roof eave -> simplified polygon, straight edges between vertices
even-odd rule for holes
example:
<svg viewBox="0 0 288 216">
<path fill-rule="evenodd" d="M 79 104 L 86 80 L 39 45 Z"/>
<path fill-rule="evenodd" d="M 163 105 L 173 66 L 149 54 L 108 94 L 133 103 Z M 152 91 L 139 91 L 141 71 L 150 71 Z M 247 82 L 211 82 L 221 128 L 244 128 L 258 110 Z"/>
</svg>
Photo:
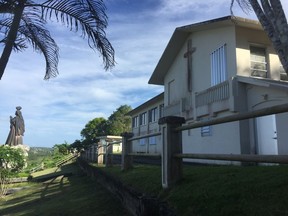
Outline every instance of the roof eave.
<svg viewBox="0 0 288 216">
<path fill-rule="evenodd" d="M 159 94 L 147 101 L 135 108 L 126 114 L 126 115 L 131 116 L 138 112 L 139 112 L 139 110 L 143 109 L 162 100 L 164 100 L 164 92 L 163 92 Z"/>
<path fill-rule="evenodd" d="M 189 32 L 182 31 L 177 28 L 176 28 L 161 57 L 157 65 L 148 82 L 149 84 L 164 85 L 164 78 L 167 71 L 171 65 L 176 56 L 180 51 L 181 48 L 189 35 Z"/>
</svg>

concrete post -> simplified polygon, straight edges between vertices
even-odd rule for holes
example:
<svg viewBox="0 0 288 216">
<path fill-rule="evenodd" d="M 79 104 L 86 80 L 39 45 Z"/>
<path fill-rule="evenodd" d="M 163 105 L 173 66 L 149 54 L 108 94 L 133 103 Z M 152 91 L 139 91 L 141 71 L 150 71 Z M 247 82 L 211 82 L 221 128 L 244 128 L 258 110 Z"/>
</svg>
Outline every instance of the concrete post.
<svg viewBox="0 0 288 216">
<path fill-rule="evenodd" d="M 94 162 L 96 157 L 95 156 L 95 144 L 92 144 L 91 149 L 91 154 L 92 152 L 91 157 L 91 161 Z"/>
<path fill-rule="evenodd" d="M 174 131 L 174 129 L 180 126 L 185 123 L 185 119 L 182 117 L 170 116 L 166 116 L 168 117 L 163 117 L 159 119 L 158 124 L 161 125 L 162 147 L 162 158 L 161 156 L 162 164 L 162 188 L 169 188 L 178 181 L 182 178 L 182 158 L 176 158 L 172 156 L 175 154 L 182 154 L 182 131 Z"/>
<path fill-rule="evenodd" d="M 108 167 L 112 166 L 113 164 L 112 153 L 113 155 L 113 144 L 109 143 L 107 143 L 106 151 L 105 166 Z"/>
<path fill-rule="evenodd" d="M 93 145 L 94 150 L 93 153 L 93 158 L 94 156 L 93 162 L 99 163 L 98 162 L 98 144 L 96 143 L 94 144 Z"/>
<path fill-rule="evenodd" d="M 133 137 L 133 133 L 130 133 L 126 132 L 121 134 L 122 138 L 122 150 L 121 167 L 122 171 L 127 170 L 133 167 L 133 160 L 132 156 L 129 155 L 129 153 L 132 153 L 132 141 L 129 141 L 129 139 Z"/>
<path fill-rule="evenodd" d="M 104 157 L 105 147 L 106 143 L 100 142 L 98 144 L 98 164 L 104 164 Z"/>
</svg>

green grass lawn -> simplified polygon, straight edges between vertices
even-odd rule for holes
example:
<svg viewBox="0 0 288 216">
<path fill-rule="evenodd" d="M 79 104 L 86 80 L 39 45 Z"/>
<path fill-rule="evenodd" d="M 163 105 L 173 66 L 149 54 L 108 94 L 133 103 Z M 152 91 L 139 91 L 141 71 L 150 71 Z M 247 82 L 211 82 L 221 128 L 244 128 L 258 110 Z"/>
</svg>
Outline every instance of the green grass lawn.
<svg viewBox="0 0 288 216">
<path fill-rule="evenodd" d="M 161 185 L 161 172 L 160 167 L 154 166 L 137 166 L 133 169 L 125 172 L 121 172 L 119 167 L 103 168 L 107 172 L 121 179 L 127 184 L 136 188 L 140 191 L 152 194 L 169 203 L 169 205 L 174 207 L 177 215 L 218 216 L 256 215 L 263 216 L 288 215 L 288 166 L 248 166 L 244 167 L 236 166 L 185 166 L 184 171 L 184 177 L 182 181 L 170 190 L 162 190 Z"/>
<path fill-rule="evenodd" d="M 22 215 L 33 216 L 52 216 L 66 216 L 83 215 L 87 216 L 94 215 L 116 215 L 128 215 L 122 207 L 119 201 L 104 189 L 96 183 L 96 181 L 88 177 L 81 175 L 76 164 L 71 165 L 63 166 L 62 169 L 54 169 L 46 170 L 40 173 L 35 173 L 35 178 L 40 178 L 42 176 L 52 175 L 56 171 L 60 176 L 52 179 L 43 183 L 25 183 L 22 185 L 19 184 L 14 187 L 25 186 L 25 189 L 19 191 L 13 194 L 9 195 L 4 199 L 0 200 L 0 216 L 18 216 Z M 72 176 L 65 177 L 60 175 L 62 173 L 73 172 Z"/>
<path fill-rule="evenodd" d="M 161 184 L 161 168 L 157 166 L 137 165 L 132 169 L 123 173 L 117 165 L 111 168 L 97 167 L 112 175 L 141 192 L 157 197 L 166 202 L 174 209 L 177 215 L 216 216 L 238 216 L 251 216 L 255 215 L 264 216 L 288 216 L 288 166 L 248 166 L 244 167 L 236 166 L 184 166 L 184 179 L 170 190 L 163 190 Z M 59 177 L 44 183 L 31 183 L 24 185 L 28 188 L 6 197 L 6 200 L 0 200 L 0 216 L 7 216 L 32 215 L 70 215 L 127 215 L 118 202 L 112 195 L 101 187 L 93 179 L 79 174 L 76 164 L 57 169 L 45 170 L 43 172 L 34 174 L 33 179 L 38 179 L 44 176 L 51 175 L 58 173 Z M 60 173 L 74 172 L 73 176 L 63 177 Z"/>
</svg>

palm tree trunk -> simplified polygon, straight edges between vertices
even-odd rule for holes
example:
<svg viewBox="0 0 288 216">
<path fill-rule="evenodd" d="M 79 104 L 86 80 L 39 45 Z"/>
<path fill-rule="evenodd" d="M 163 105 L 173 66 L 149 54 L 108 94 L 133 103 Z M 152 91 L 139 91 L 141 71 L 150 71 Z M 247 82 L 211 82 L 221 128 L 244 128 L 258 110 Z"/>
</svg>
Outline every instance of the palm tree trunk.
<svg viewBox="0 0 288 216">
<path fill-rule="evenodd" d="M 262 5 L 264 9 L 264 11 L 268 13 L 270 15 L 266 16 L 259 4 L 257 0 L 249 0 L 250 3 L 253 9 L 265 31 L 270 39 L 273 45 L 273 46 L 279 57 L 279 59 L 286 73 L 288 74 L 288 40 L 287 36 L 288 30 L 288 26 L 282 6 L 280 1 L 278 0 L 273 0 L 271 4 L 272 10 L 270 7 L 269 9 L 267 5 Z"/>
<path fill-rule="evenodd" d="M 0 59 L 0 81 L 3 75 L 10 56 L 13 48 L 13 45 L 17 37 L 17 34 L 21 19 L 23 13 L 26 0 L 20 0 L 17 2 L 19 2 L 17 6 L 15 8 L 13 21 L 11 27 L 7 36 L 7 40 Z"/>
</svg>

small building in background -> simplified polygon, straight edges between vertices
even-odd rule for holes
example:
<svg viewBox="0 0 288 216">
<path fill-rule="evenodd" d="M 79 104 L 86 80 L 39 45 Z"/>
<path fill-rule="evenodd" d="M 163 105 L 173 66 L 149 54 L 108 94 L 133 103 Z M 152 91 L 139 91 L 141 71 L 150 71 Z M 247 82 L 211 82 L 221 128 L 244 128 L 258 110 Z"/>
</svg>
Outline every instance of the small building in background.
<svg viewBox="0 0 288 216">
<path fill-rule="evenodd" d="M 136 137 L 155 133 L 160 132 L 160 127 L 158 124 L 158 119 L 164 116 L 164 94 L 163 92 L 158 95 L 147 101 L 142 104 L 129 112 L 127 115 L 130 115 L 132 119 L 132 132 Z M 133 152 L 138 153 L 161 153 L 161 144 L 160 146 L 161 141 L 160 136 L 152 136 L 150 137 L 143 138 L 139 140 L 134 140 L 132 143 Z"/>
<path fill-rule="evenodd" d="M 99 140 L 98 143 L 93 144 L 87 149 L 82 153 L 81 157 L 84 157 L 86 160 L 100 164 L 104 164 L 105 163 L 106 153 L 108 153 L 109 150 L 107 149 L 111 148 L 111 153 L 116 154 L 121 154 L 122 150 L 122 137 L 120 136 L 106 135 L 108 136 L 104 136 L 96 137 L 97 140 Z"/>
</svg>

